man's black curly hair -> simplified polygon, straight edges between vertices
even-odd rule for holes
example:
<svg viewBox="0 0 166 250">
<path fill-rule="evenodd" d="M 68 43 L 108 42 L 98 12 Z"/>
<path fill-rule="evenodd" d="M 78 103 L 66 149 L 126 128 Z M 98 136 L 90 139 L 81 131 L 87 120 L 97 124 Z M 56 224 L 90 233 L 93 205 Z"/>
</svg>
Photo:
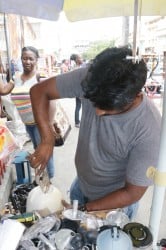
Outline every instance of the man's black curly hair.
<svg viewBox="0 0 166 250">
<path fill-rule="evenodd" d="M 122 111 L 126 105 L 131 104 L 137 95 L 141 92 L 146 80 L 147 74 L 147 68 L 145 62 L 142 60 L 136 63 L 131 60 L 126 58 L 128 56 L 132 56 L 132 50 L 126 47 L 117 48 L 116 46 L 112 48 L 108 48 L 99 54 L 95 58 L 90 66 L 88 73 L 85 79 L 82 83 L 82 85 L 84 92 L 84 97 L 88 99 L 93 102 L 94 106 L 103 110 L 115 110 Z"/>
</svg>

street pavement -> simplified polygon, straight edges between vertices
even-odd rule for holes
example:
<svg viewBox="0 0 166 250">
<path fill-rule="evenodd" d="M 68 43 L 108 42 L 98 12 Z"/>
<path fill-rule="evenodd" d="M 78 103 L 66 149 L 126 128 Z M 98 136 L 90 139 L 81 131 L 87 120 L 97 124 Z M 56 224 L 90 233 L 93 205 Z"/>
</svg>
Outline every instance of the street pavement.
<svg viewBox="0 0 166 250">
<path fill-rule="evenodd" d="M 75 99 L 66 99 L 61 101 L 61 103 L 68 115 L 72 128 L 72 129 L 64 146 L 54 148 L 55 171 L 55 176 L 52 180 L 52 182 L 62 193 L 65 200 L 69 201 L 69 194 L 68 192 L 73 179 L 76 175 L 75 167 L 74 162 L 75 151 L 77 143 L 79 128 L 74 127 L 74 117 Z M 152 201 L 153 193 L 153 187 L 150 187 L 143 197 L 140 201 L 139 207 L 137 215 L 135 219 L 136 222 L 141 223 L 148 226 L 149 224 L 150 213 Z M 158 239 L 166 238 L 166 229 L 165 224 L 166 220 L 166 216 L 165 212 L 166 202 L 164 202 L 163 210 L 161 218 L 160 228 L 159 235 Z M 162 103 L 161 99 L 156 99 L 155 102 L 161 112 L 162 107 Z M 31 143 L 24 145 L 29 151 L 33 151 Z"/>
</svg>

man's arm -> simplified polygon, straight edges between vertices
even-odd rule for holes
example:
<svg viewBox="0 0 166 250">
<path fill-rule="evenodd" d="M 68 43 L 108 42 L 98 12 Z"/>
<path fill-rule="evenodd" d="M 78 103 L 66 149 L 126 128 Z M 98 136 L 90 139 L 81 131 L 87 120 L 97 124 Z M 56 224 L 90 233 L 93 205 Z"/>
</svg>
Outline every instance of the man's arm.
<svg viewBox="0 0 166 250">
<path fill-rule="evenodd" d="M 123 208 L 132 204 L 138 201 L 142 198 L 148 187 L 142 186 L 138 186 L 127 183 L 126 183 L 125 187 L 115 191 L 105 196 L 95 200 L 88 202 L 82 206 L 81 205 L 81 209 L 84 209 L 89 212 L 94 211 L 110 210 L 112 209 Z M 64 200 L 63 199 L 62 203 L 67 209 L 71 208 L 71 205 L 69 204 Z"/>
<path fill-rule="evenodd" d="M 144 194 L 147 189 L 147 187 L 133 185 L 128 183 L 126 183 L 125 187 L 111 193 L 101 198 L 87 203 L 86 206 L 87 211 L 109 210 L 111 209 L 122 208 L 126 206 L 130 205 L 138 201 Z"/>
<path fill-rule="evenodd" d="M 56 78 L 52 77 L 37 84 L 32 87 L 30 91 L 30 94 L 32 106 L 34 117 L 40 132 L 41 138 L 41 145 L 40 143 L 35 151 L 29 158 L 31 165 L 35 168 L 39 167 L 39 169 L 40 169 L 38 173 L 40 174 L 45 167 L 49 159 L 53 152 L 53 149 L 55 140 L 53 132 L 52 127 L 49 120 L 49 101 L 54 99 L 58 99 L 59 98 L 59 94 L 56 88 Z"/>
</svg>

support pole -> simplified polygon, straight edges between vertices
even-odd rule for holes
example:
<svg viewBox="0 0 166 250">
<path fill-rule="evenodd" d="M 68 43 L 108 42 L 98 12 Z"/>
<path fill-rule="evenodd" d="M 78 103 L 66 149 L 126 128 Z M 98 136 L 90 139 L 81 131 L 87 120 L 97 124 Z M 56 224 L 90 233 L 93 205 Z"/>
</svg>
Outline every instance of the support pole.
<svg viewBox="0 0 166 250">
<path fill-rule="evenodd" d="M 133 56 L 135 59 L 137 52 L 137 25 L 138 11 L 138 1 L 140 0 L 135 0 L 134 3 L 134 20 L 133 35 Z"/>
<path fill-rule="evenodd" d="M 153 183 L 155 184 L 153 194 L 151 211 L 150 218 L 149 227 L 153 236 L 153 250 L 158 250 L 157 244 L 159 231 L 161 217 L 165 194 L 165 191 L 166 185 L 160 185 L 157 183 Z M 157 170 L 160 174 L 164 176 L 164 181 L 166 182 L 165 174 L 166 172 L 166 90 L 166 77 L 165 79 L 164 86 L 163 105 L 162 119 L 161 136 L 160 144 L 159 157 Z"/>
<path fill-rule="evenodd" d="M 6 43 L 7 55 L 7 59 L 9 71 L 9 78 L 12 79 L 11 66 L 10 61 L 11 61 L 9 49 L 8 33 L 7 30 L 6 15 L 4 12 L 4 27 L 5 39 Z"/>
</svg>

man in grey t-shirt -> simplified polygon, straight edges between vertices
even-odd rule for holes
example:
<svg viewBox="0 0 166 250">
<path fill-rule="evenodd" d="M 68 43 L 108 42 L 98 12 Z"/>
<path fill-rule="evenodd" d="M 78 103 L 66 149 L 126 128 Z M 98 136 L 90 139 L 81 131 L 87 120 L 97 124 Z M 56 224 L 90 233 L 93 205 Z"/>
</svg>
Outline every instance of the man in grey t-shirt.
<svg viewBox="0 0 166 250">
<path fill-rule="evenodd" d="M 149 166 L 157 166 L 160 136 L 161 117 L 153 102 L 142 93 L 142 89 L 145 83 L 147 74 L 147 69 L 144 61 L 134 62 L 130 59 L 132 55 L 132 51 L 125 47 L 121 48 L 109 48 L 100 53 L 88 67 L 79 69 L 65 74 L 53 77 L 31 88 L 31 96 L 34 115 L 42 137 L 42 142 L 34 153 L 30 158 L 31 163 L 34 168 L 40 166 L 40 172 L 44 169 L 47 162 L 52 152 L 54 143 L 53 133 L 48 120 L 48 104 L 51 99 L 80 97 L 82 100 L 82 115 L 75 160 L 78 178 L 76 179 L 71 188 L 71 200 L 78 199 L 82 208 L 88 211 L 100 210 L 129 207 L 136 203 L 143 196 L 149 185 L 152 185 L 152 181 L 146 177 L 146 172 Z"/>
</svg>

